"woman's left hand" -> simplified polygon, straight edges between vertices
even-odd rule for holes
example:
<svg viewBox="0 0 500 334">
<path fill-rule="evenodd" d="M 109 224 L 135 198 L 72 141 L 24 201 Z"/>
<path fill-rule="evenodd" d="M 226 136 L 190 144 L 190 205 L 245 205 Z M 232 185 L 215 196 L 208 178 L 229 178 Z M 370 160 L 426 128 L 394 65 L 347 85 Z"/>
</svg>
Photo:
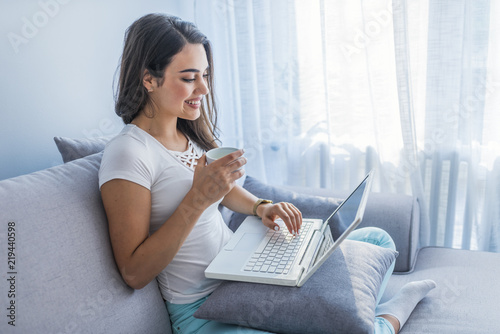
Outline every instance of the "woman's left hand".
<svg viewBox="0 0 500 334">
<path fill-rule="evenodd" d="M 257 213 L 262 219 L 263 224 L 272 229 L 277 230 L 281 227 L 274 221 L 278 218 L 281 218 L 287 227 L 290 233 L 294 235 L 298 235 L 302 224 L 302 215 L 300 211 L 293 204 L 286 202 L 281 202 L 273 204 L 264 204 L 260 205 L 257 209 Z"/>
</svg>

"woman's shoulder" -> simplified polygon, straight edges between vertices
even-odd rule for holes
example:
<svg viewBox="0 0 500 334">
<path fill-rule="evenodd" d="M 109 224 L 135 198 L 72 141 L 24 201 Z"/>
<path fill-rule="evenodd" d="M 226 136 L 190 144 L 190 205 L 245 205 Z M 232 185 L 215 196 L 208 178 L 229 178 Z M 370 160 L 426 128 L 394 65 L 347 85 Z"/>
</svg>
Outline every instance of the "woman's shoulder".
<svg viewBox="0 0 500 334">
<path fill-rule="evenodd" d="M 104 155 L 114 155 L 116 154 L 129 156 L 134 156 L 141 155 L 146 156 L 152 146 L 148 139 L 136 126 L 132 125 L 128 125 L 123 128 L 121 132 L 119 133 L 106 144 L 104 151 Z"/>
<path fill-rule="evenodd" d="M 146 139 L 132 126 L 127 126 L 123 127 L 125 128 L 107 143 L 104 149 L 103 160 L 106 161 L 113 161 L 118 160 L 124 162 L 128 161 L 131 162 L 139 160 L 148 160 L 149 156 L 149 146 Z"/>
<path fill-rule="evenodd" d="M 145 136 L 139 131 L 137 127 L 131 124 L 128 124 L 114 137 L 107 143 L 106 148 L 111 147 L 122 147 L 122 146 L 126 147 L 129 145 L 137 145 L 145 147 L 147 145 Z"/>
<path fill-rule="evenodd" d="M 108 142 L 104 150 L 99 173 L 100 184 L 105 182 L 114 178 L 121 178 L 135 182 L 145 186 L 150 183 L 151 178 L 153 177 L 155 168 L 154 154 L 151 154 L 147 141 L 134 127 L 126 126 L 120 133 Z"/>
</svg>

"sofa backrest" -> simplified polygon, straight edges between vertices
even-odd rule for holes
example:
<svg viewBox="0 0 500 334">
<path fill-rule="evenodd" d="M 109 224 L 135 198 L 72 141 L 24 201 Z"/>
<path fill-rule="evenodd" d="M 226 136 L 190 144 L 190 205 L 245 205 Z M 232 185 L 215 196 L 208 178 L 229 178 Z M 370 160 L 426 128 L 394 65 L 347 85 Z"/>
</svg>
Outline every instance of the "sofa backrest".
<svg viewBox="0 0 500 334">
<path fill-rule="evenodd" d="M 170 320 L 155 280 L 141 290 L 133 290 L 124 283 L 115 264 L 110 244 L 106 218 L 99 193 L 97 176 L 102 154 L 98 153 L 75 161 L 31 174 L 0 181 L 0 268 L 2 276 L 0 290 L 4 298 L 8 296 L 7 305 L 3 303 L 3 319 L 0 323 L 0 333 L 170 333 Z"/>
</svg>

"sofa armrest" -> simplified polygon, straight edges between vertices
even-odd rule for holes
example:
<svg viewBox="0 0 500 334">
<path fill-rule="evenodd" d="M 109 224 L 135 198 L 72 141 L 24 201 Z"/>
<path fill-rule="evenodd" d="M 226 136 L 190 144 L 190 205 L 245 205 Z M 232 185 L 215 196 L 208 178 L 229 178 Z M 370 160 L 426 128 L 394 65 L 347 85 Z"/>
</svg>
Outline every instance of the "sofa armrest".
<svg viewBox="0 0 500 334">
<path fill-rule="evenodd" d="M 418 247 L 419 237 L 420 207 L 418 201 L 415 197 L 405 195 L 385 193 L 372 193 L 368 201 L 363 222 L 360 226 L 374 226 L 382 228 L 390 234 L 394 241 L 399 254 L 396 263 L 395 272 L 411 272 L 415 263 Z"/>
</svg>

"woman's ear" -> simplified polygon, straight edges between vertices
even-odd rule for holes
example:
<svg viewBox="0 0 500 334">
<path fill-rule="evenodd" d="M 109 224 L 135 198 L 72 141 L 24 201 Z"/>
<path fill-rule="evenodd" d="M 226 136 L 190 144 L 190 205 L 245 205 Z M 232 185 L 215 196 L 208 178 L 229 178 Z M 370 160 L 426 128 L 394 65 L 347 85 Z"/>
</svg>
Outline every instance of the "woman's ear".
<svg viewBox="0 0 500 334">
<path fill-rule="evenodd" d="M 154 78 L 147 69 L 145 69 L 143 75 L 143 85 L 149 93 L 153 92 L 154 88 L 155 79 Z"/>
</svg>

